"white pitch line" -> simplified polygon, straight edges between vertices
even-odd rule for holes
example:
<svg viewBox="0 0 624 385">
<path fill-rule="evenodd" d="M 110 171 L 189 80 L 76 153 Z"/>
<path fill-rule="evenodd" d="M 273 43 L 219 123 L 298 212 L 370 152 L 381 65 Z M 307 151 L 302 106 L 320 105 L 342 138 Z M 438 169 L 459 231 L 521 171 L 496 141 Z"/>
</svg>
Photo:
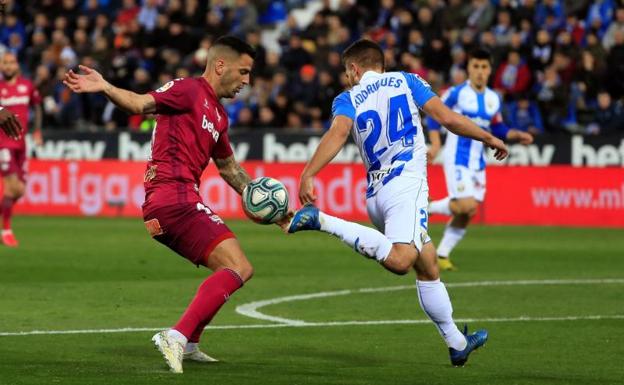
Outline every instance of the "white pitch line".
<svg viewBox="0 0 624 385">
<path fill-rule="evenodd" d="M 388 325 L 422 325 L 431 323 L 430 319 L 409 319 L 405 320 L 380 320 L 358 321 L 311 322 L 307 322 L 300 324 L 260 324 L 238 325 L 221 325 L 209 326 L 205 329 L 212 330 L 245 329 L 258 329 L 300 327 L 324 327 L 347 326 L 365 326 Z M 575 316 L 545 317 L 534 317 L 526 316 L 494 318 L 472 318 L 456 319 L 456 323 L 494 323 L 517 322 L 536 322 L 602 320 L 624 320 L 624 314 L 619 315 L 597 315 Z M 166 327 L 154 328 L 131 328 L 110 329 L 57 330 L 41 330 L 18 332 L 0 332 L 0 337 L 7 336 L 53 335 L 92 334 L 129 333 L 135 332 L 158 331 L 166 329 Z"/>
<path fill-rule="evenodd" d="M 347 295 L 359 293 L 369 293 L 415 289 L 415 285 L 402 285 L 400 286 L 368 288 L 322 292 L 288 296 L 252 302 L 237 306 L 235 311 L 240 314 L 252 318 L 261 320 L 270 321 L 292 326 L 308 324 L 303 320 L 286 318 L 268 315 L 257 310 L 262 307 L 287 302 Z M 445 283 L 446 288 L 463 287 L 507 286 L 555 285 L 592 284 L 624 284 L 624 279 L 616 278 L 611 279 L 573 279 L 551 280 L 518 280 L 496 281 L 483 281 L 451 283 Z"/>
</svg>

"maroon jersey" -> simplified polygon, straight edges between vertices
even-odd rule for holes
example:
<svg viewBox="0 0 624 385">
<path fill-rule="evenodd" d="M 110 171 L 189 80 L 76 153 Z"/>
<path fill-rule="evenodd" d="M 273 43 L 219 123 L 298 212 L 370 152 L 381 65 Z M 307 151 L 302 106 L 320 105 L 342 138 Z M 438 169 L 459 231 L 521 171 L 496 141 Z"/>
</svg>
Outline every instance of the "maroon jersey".
<svg viewBox="0 0 624 385">
<path fill-rule="evenodd" d="M 28 128 L 29 107 L 41 103 L 41 98 L 39 93 L 30 80 L 22 77 L 17 77 L 13 85 L 5 81 L 0 81 L 0 106 L 8 109 L 16 115 L 21 124 L 25 134 Z M 25 148 L 25 143 L 24 134 L 20 140 L 15 140 L 7 136 L 2 129 L 0 132 L 0 148 Z"/>
<path fill-rule="evenodd" d="M 146 206 L 154 204 L 160 206 L 186 202 L 200 202 L 198 191 L 201 175 L 211 158 L 223 159 L 233 155 L 227 134 L 228 122 L 227 114 L 209 83 L 203 78 L 186 78 L 169 82 L 150 94 L 155 98 L 157 118 L 152 140 L 152 152 L 145 175 Z"/>
</svg>

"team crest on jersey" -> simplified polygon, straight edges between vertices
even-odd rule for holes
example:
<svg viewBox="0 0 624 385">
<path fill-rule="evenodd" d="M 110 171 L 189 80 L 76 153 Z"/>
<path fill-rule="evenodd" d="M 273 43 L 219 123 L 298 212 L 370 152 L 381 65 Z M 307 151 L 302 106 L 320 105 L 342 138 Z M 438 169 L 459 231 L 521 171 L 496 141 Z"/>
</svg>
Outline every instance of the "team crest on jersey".
<svg viewBox="0 0 624 385">
<path fill-rule="evenodd" d="M 21 84 L 17 86 L 17 91 L 20 93 L 24 93 L 28 92 L 28 87 L 25 85 Z"/>
<path fill-rule="evenodd" d="M 458 183 L 457 185 L 457 189 L 460 193 L 464 191 L 465 190 L 465 186 L 464 183 Z"/>
<path fill-rule="evenodd" d="M 170 81 L 168 82 L 156 90 L 156 92 L 160 93 L 164 92 L 168 90 L 174 85 L 174 81 Z"/>
</svg>

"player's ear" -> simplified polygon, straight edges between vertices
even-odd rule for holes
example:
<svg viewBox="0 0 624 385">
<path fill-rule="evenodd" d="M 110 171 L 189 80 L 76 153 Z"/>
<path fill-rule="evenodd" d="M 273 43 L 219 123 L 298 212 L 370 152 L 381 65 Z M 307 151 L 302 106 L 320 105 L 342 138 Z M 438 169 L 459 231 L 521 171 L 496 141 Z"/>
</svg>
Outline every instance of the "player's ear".
<svg viewBox="0 0 624 385">
<path fill-rule="evenodd" d="M 222 59 L 219 59 L 215 60 L 215 71 L 217 75 L 221 76 L 225 70 L 225 61 Z"/>
</svg>

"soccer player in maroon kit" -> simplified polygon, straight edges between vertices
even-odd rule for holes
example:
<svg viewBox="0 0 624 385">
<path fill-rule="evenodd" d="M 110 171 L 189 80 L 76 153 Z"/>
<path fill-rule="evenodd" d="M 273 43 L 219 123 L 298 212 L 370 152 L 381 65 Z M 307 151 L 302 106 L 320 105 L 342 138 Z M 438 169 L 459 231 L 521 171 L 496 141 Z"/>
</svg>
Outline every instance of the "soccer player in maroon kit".
<svg viewBox="0 0 624 385">
<path fill-rule="evenodd" d="M 11 111 L 19 119 L 22 131 L 17 140 L 0 131 L 0 173 L 3 179 L 3 194 L 1 206 L 2 217 L 3 221 L 1 235 L 2 242 L 5 246 L 18 247 L 18 242 L 13 233 L 11 227 L 12 210 L 15 203 L 25 193 L 26 173 L 26 146 L 24 135 L 28 128 L 29 108 L 33 107 L 35 112 L 34 127 L 34 137 L 37 144 L 41 144 L 41 128 L 42 114 L 40 105 L 41 99 L 39 92 L 29 80 L 21 76 L 18 62 L 16 56 L 12 53 L 6 52 L 0 62 L 0 68 L 4 79 L 0 83 L 0 106 Z"/>
<path fill-rule="evenodd" d="M 227 299 L 253 275 L 253 269 L 234 235 L 217 214 L 202 202 L 198 192 L 201 173 L 212 158 L 222 178 L 240 194 L 251 178 L 234 158 L 227 134 L 228 118 L 219 98 L 233 98 L 250 80 L 250 73 L 256 51 L 245 42 L 235 37 L 227 36 L 216 40 L 208 52 L 206 69 L 201 77 L 173 80 L 155 91 L 142 95 L 115 87 L 106 81 L 94 70 L 81 65 L 82 76 L 70 70 L 63 81 L 74 92 L 102 92 L 119 107 L 133 114 L 158 114 L 152 141 L 152 153 L 144 177 L 146 196 L 143 211 L 145 224 L 152 237 L 197 265 L 204 265 L 214 272 L 201 285 L 185 312 L 174 327 L 156 334 L 153 340 L 173 372 L 182 374 L 182 360 L 215 361 L 197 349 L 201 333 Z"/>
</svg>

